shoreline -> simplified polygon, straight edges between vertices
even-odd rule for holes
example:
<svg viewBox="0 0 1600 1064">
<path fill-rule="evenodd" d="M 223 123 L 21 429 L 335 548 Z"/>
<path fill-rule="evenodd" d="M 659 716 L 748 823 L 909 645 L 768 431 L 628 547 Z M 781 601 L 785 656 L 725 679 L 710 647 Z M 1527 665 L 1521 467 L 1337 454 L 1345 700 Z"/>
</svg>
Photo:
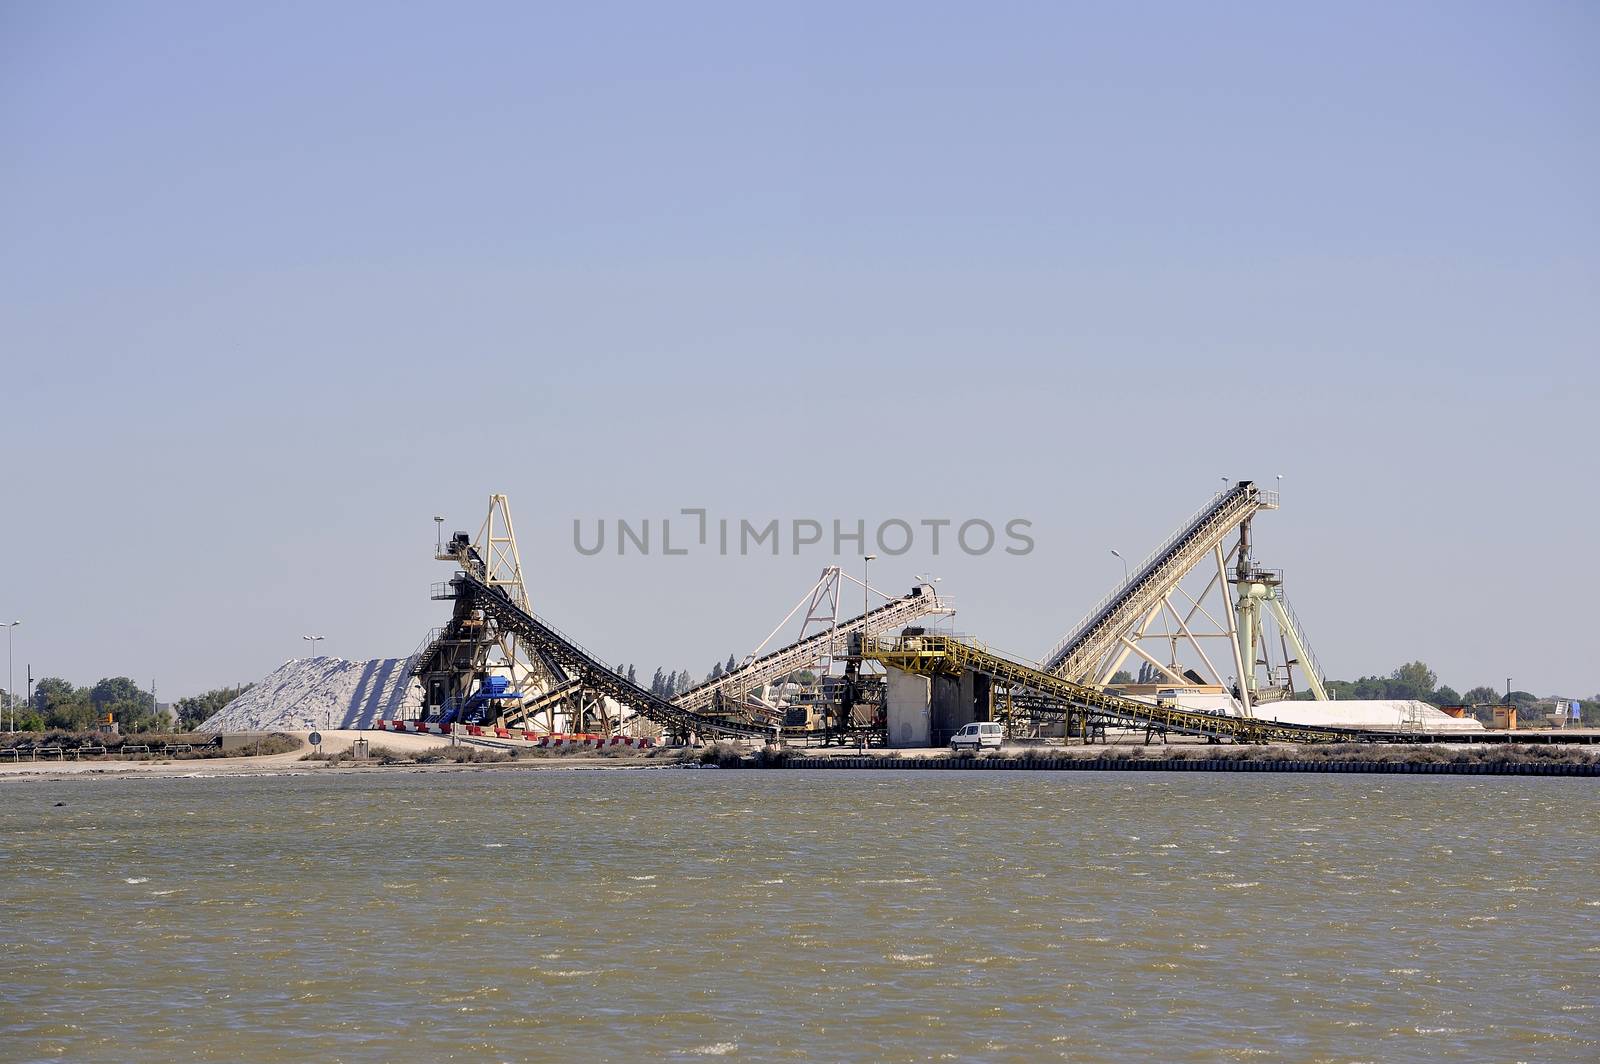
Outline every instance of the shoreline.
<svg viewBox="0 0 1600 1064">
<path fill-rule="evenodd" d="M 758 747 L 724 740 L 693 748 L 658 747 L 648 751 L 617 752 L 521 750 L 522 756 L 503 756 L 518 748 L 503 743 L 454 743 L 443 737 L 353 729 L 323 731 L 320 754 L 310 753 L 309 731 L 280 732 L 302 744 L 297 749 L 273 754 L 166 760 L 0 762 L 0 782 L 21 780 L 58 782 L 75 779 L 200 779 L 330 775 L 357 780 L 372 772 L 539 771 L 763 770 L 1014 771 L 1299 772 L 1474 776 L 1600 776 L 1600 747 L 1582 742 L 1449 744 L 1216 745 L 1186 742 L 1043 746 L 1015 743 L 977 755 L 956 755 L 944 748 Z M 367 740 L 375 757 L 357 762 L 347 756 L 358 740 Z M 465 750 L 476 753 L 459 761 L 455 755 Z"/>
<path fill-rule="evenodd" d="M 719 766 L 724 768 L 754 770 L 758 769 L 975 771 L 1260 772 L 1402 774 L 1600 777 L 1600 761 L 1577 763 L 1473 760 L 1445 762 L 1426 762 L 1367 759 L 1312 760 L 1239 757 L 1203 758 L 1171 757 L 1154 758 L 1077 756 L 1054 758 L 1002 757 L 970 758 L 912 758 L 847 756 L 822 758 L 793 757 L 774 764 L 763 764 L 755 757 Z"/>
<path fill-rule="evenodd" d="M 852 770 L 973 772 L 1236 772 L 1581 777 L 1600 777 L 1600 757 L 1565 762 L 1551 755 L 1508 758 L 1504 747 L 1452 748 L 1450 761 L 1417 756 L 1417 747 L 1364 751 L 1347 756 L 1282 756 L 1305 752 L 1274 747 L 1240 747 L 1235 751 L 1196 758 L 1192 748 L 1133 747 L 1107 754 L 1104 748 L 1052 748 L 1045 757 L 1034 751 L 958 757 L 937 749 L 865 754 L 843 750 L 821 754 L 713 745 L 668 756 L 587 756 L 580 754 L 492 761 L 342 761 L 308 760 L 303 750 L 264 756 L 160 762 L 90 762 L 67 769 L 60 763 L 25 763 L 0 769 L 0 785 L 7 781 L 60 782 L 73 780 L 261 778 L 271 776 L 331 776 L 353 779 L 372 773 L 426 773 L 492 771 L 689 771 L 709 769 L 847 771 Z"/>
</svg>

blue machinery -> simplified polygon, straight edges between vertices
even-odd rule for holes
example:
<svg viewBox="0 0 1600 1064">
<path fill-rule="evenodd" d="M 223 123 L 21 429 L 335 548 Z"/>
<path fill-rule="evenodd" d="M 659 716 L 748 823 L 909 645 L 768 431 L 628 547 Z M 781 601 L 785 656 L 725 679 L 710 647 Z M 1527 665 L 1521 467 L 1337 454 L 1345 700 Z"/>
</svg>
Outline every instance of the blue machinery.
<svg viewBox="0 0 1600 1064">
<path fill-rule="evenodd" d="M 502 719 L 507 708 L 513 708 L 526 697 L 522 692 L 511 690 L 509 678 L 499 675 L 488 675 L 479 678 L 477 690 L 464 699 L 450 698 L 443 704 L 439 722 L 443 724 L 455 723 L 478 724 Z"/>
</svg>

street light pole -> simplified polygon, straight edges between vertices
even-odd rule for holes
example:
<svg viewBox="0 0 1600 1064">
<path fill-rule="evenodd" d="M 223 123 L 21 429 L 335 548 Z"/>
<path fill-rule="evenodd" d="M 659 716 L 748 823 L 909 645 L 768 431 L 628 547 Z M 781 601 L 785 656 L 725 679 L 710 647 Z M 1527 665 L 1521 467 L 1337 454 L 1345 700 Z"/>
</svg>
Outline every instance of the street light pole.
<svg viewBox="0 0 1600 1064">
<path fill-rule="evenodd" d="M 436 515 L 433 519 L 436 524 L 436 554 L 442 554 L 442 525 L 445 517 Z"/>
<path fill-rule="evenodd" d="M 23 623 L 19 620 L 15 620 L 6 624 L 8 635 L 8 667 L 6 697 L 7 706 L 10 710 L 9 731 L 15 732 L 15 702 L 13 686 L 14 684 L 12 667 L 13 657 L 13 635 L 15 627 Z"/>
<path fill-rule="evenodd" d="M 867 615 L 870 610 L 868 594 L 869 587 L 868 578 L 868 564 L 877 558 L 875 554 L 866 554 L 863 560 L 863 610 L 862 643 L 863 650 L 865 650 L 868 628 Z"/>
<path fill-rule="evenodd" d="M 326 638 L 321 635 L 303 635 L 301 638 L 311 643 L 311 656 L 313 659 L 316 655 L 316 643 Z"/>
<path fill-rule="evenodd" d="M 1121 561 L 1124 569 L 1124 585 L 1128 584 L 1130 577 L 1127 562 L 1117 549 L 1111 549 L 1110 553 Z"/>
</svg>

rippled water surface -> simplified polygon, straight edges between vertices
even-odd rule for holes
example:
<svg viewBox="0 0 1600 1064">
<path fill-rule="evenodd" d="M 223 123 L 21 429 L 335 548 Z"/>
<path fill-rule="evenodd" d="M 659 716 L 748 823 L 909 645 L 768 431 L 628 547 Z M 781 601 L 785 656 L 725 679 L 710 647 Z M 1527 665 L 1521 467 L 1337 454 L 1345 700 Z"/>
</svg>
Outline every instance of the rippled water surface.
<svg viewBox="0 0 1600 1064">
<path fill-rule="evenodd" d="M 1205 774 L 617 771 L 330 772 L 323 776 L 9 783 L 0 789 L 7 945 L 0 963 L 0 1059 L 275 1061 L 756 1059 L 769 1060 L 1600 1060 L 1600 792 L 1592 780 Z"/>
</svg>

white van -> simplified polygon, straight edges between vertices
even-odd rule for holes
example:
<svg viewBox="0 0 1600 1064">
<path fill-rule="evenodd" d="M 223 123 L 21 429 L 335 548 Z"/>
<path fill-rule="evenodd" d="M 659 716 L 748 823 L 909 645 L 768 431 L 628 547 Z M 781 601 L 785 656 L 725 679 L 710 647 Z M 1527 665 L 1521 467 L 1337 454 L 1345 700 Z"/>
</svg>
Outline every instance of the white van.
<svg viewBox="0 0 1600 1064">
<path fill-rule="evenodd" d="M 963 746 L 967 746 L 975 753 L 985 747 L 1000 748 L 1003 741 L 1003 728 L 999 723 L 975 722 L 966 725 L 951 737 L 950 746 L 952 752 L 960 753 Z"/>
</svg>

